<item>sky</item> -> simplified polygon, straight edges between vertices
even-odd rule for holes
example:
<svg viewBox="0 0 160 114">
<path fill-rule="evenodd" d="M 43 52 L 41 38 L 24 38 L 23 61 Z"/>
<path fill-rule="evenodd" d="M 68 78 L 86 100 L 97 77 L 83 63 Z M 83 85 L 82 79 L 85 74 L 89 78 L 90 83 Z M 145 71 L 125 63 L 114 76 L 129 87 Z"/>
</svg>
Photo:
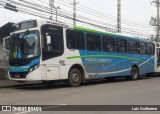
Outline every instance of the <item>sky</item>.
<svg viewBox="0 0 160 114">
<path fill-rule="evenodd" d="M 135 29 L 139 32 L 148 33 L 153 33 L 155 32 L 153 28 L 149 24 L 151 17 L 156 17 L 156 8 L 154 4 L 151 5 L 152 0 L 121 0 L 122 9 L 121 13 L 122 17 L 122 27 L 131 28 Z M 84 13 L 79 11 L 79 10 L 83 10 L 77 7 L 77 15 L 81 15 L 86 17 L 91 18 L 98 21 L 104 22 L 108 24 L 111 24 L 116 26 L 117 6 L 117 0 L 77 0 L 78 2 L 77 6 L 81 6 L 91 9 L 95 10 L 102 14 L 103 19 L 96 16 Z M 1 26 L 8 22 L 17 22 L 23 20 L 30 19 L 34 19 L 39 17 L 37 17 L 26 14 L 19 13 L 7 10 L 0 6 L 0 26 Z M 55 0 L 55 6 L 60 6 L 61 9 L 59 10 L 63 11 L 67 9 L 68 11 L 72 12 L 72 6 L 71 4 L 72 0 Z M 42 1 L 48 3 L 48 0 L 25 0 L 31 2 L 36 3 L 36 2 L 46 6 L 48 6 L 48 5 L 41 2 Z M 60 4 L 59 1 L 64 2 L 62 1 L 70 3 L 71 7 L 70 8 Z M 134 22 L 139 23 L 140 23 L 141 26 L 136 28 L 134 24 L 133 25 Z M 108 15 L 107 17 L 103 17 L 103 14 L 107 14 Z M 126 23 L 132 23 L 131 25 L 127 25 Z M 8 0 L 3 0 L 3 1 L 7 1 Z"/>
</svg>

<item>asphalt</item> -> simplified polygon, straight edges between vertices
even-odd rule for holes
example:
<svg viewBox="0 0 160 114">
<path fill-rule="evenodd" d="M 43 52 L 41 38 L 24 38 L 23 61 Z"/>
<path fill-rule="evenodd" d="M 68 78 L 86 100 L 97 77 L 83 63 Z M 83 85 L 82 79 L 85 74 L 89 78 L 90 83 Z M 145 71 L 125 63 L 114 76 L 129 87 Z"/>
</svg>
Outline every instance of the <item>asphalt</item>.
<svg viewBox="0 0 160 114">
<path fill-rule="evenodd" d="M 7 76 L 3 76 L 6 78 L 5 79 L 1 79 L 0 77 L 0 88 L 10 87 L 15 86 L 21 85 L 32 84 L 38 84 L 43 82 L 41 81 L 37 81 L 23 82 L 19 82 L 12 80 L 7 79 Z M 152 77 L 159 77 L 160 75 L 160 73 L 156 74 L 149 75 Z"/>
<path fill-rule="evenodd" d="M 10 87 L 23 85 L 32 84 L 40 84 L 43 82 L 41 81 L 35 81 L 23 82 L 19 82 L 12 80 L 10 80 L 6 78 L 4 79 L 0 79 L 0 88 Z M 153 74 L 149 77 L 159 77 L 160 75 L 160 74 L 154 74 L 153 76 Z M 5 77 L 7 77 L 6 75 Z"/>
<path fill-rule="evenodd" d="M 57 84 L 57 85 L 53 84 L 53 86 L 50 87 L 46 87 L 42 84 L 28 84 L 28 85 L 19 85 L 19 86 L 9 87 L 9 88 L 2 88 L 0 89 L 0 103 L 1 105 L 58 105 L 58 106 L 63 106 L 63 105 L 159 105 L 160 102 L 159 96 L 160 96 L 160 77 L 143 77 L 136 81 L 130 81 L 125 79 L 118 79 L 113 81 L 109 81 L 109 80 L 94 80 L 94 81 L 90 81 L 85 83 L 78 87 L 68 87 L 67 84 Z M 141 114 L 141 112 L 109 112 L 113 114 L 119 113 L 118 114 Z M 84 112 L 84 114 L 108 114 L 108 112 L 93 112 L 92 110 L 91 112 Z M 35 112 L 8 112 L 8 114 L 25 114 L 25 113 L 35 114 Z M 159 112 L 142 112 L 142 114 L 159 114 Z M 64 112 L 64 114 L 78 114 L 78 112 Z M 55 107 L 50 106 L 47 106 L 47 109 L 51 109 L 54 110 L 55 109 Z M 56 112 L 42 112 L 42 113 L 49 114 L 50 113 L 53 114 L 54 113 L 55 114 Z M 37 114 L 41 114 L 38 111 Z M 57 112 L 58 114 L 63 112 Z M 83 112 L 79 112 L 80 113 L 83 114 Z"/>
<path fill-rule="evenodd" d="M 0 79 L 0 88 L 14 87 L 15 86 L 16 87 L 17 86 L 30 84 L 34 84 L 43 83 L 40 81 L 26 82 L 19 82 L 7 79 Z"/>
</svg>

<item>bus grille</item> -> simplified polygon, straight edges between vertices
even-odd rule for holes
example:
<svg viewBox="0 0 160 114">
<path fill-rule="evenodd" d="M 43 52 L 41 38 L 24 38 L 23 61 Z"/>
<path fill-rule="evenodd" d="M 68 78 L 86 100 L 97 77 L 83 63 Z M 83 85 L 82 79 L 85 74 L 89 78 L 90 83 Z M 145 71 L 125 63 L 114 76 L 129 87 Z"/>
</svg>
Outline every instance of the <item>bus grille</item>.
<svg viewBox="0 0 160 114">
<path fill-rule="evenodd" d="M 30 62 L 31 61 L 23 60 L 9 60 L 9 65 L 12 66 L 24 66 L 29 64 Z"/>
</svg>

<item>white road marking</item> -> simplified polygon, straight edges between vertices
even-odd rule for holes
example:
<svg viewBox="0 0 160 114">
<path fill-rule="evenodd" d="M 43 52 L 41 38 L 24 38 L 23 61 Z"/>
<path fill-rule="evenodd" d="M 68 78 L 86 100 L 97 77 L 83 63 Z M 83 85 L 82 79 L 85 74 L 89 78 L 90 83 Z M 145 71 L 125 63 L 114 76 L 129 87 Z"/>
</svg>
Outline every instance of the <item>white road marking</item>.
<svg viewBox="0 0 160 114">
<path fill-rule="evenodd" d="M 24 112 L 12 113 L 15 114 L 21 114 L 30 113 L 32 112 L 27 111 L 29 112 Z"/>
</svg>

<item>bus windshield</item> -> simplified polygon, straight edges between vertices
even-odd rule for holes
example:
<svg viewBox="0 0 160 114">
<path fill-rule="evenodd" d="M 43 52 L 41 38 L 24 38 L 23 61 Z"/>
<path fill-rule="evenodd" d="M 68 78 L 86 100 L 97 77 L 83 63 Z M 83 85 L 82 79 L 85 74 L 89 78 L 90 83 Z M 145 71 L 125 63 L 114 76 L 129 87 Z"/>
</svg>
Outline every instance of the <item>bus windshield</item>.
<svg viewBox="0 0 160 114">
<path fill-rule="evenodd" d="M 10 52 L 9 57 L 14 59 L 19 58 L 28 58 L 35 57 L 40 55 L 40 44 L 39 35 L 38 31 L 27 31 L 23 33 L 20 33 L 12 35 L 11 40 L 11 48 Z"/>
</svg>

